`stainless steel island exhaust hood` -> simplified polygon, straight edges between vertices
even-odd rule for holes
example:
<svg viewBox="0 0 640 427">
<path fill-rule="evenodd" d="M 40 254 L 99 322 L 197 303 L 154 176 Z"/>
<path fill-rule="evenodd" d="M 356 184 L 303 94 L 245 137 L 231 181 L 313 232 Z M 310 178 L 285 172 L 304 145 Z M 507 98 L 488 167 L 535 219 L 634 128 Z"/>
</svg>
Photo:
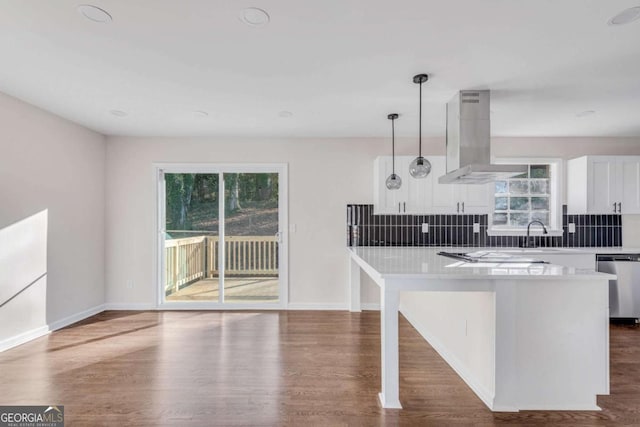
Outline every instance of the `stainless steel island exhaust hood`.
<svg viewBox="0 0 640 427">
<path fill-rule="evenodd" d="M 442 184 L 482 184 L 519 175 L 527 172 L 527 165 L 503 165 L 491 164 L 490 145 L 490 90 L 465 90 L 458 93 L 447 105 L 446 169 L 448 174 L 439 177 L 438 182 Z"/>
</svg>

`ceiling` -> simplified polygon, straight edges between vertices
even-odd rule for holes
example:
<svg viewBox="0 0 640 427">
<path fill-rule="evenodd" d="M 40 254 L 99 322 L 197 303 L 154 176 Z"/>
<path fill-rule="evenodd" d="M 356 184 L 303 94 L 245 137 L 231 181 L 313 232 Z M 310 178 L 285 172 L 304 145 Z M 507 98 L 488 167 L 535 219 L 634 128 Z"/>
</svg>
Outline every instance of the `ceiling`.
<svg viewBox="0 0 640 427">
<path fill-rule="evenodd" d="M 396 126 L 398 136 L 417 136 L 418 86 L 411 81 L 414 73 L 429 73 L 430 79 L 424 86 L 423 135 L 440 136 L 445 134 L 445 104 L 459 89 L 491 89 L 492 131 L 493 136 L 640 136 L 640 20 L 621 26 L 606 25 L 609 19 L 624 9 L 640 5 L 640 0 L 437 0 L 332 0 L 312 1 L 290 0 L 81 0 L 109 11 L 114 21 L 100 24 L 87 20 L 77 11 L 78 1 L 0 0 L 0 91 L 107 135 L 173 136 L 350 137 L 381 137 L 391 133 L 387 113 L 400 113 Z M 263 27 L 250 27 L 237 18 L 246 6 L 265 9 L 272 19 Z M 576 115 L 589 109 L 596 112 L 583 118 Z M 116 117 L 111 110 L 125 111 L 127 117 Z M 206 111 L 208 115 L 200 118 L 194 111 Z M 281 118 L 283 110 L 294 114 Z"/>
</svg>

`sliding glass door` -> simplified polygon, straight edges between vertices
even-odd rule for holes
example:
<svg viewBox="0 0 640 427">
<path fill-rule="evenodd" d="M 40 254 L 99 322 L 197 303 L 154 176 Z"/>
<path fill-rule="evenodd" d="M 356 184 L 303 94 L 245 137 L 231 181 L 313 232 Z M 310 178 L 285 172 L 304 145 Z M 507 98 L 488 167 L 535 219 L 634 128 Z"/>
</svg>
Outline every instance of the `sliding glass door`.
<svg viewBox="0 0 640 427">
<path fill-rule="evenodd" d="M 225 244 L 224 291 L 225 302 L 250 303 L 278 302 L 279 263 L 278 254 L 279 245 L 278 196 L 278 173 L 224 173 L 225 191 L 225 212 L 224 235 Z"/>
<path fill-rule="evenodd" d="M 219 285 L 220 281 L 217 268 L 220 237 L 219 183 L 220 179 L 219 174 L 173 173 L 164 173 L 165 199 L 163 205 L 165 213 L 164 245 L 165 269 L 163 288 L 166 301 L 220 301 Z"/>
<path fill-rule="evenodd" d="M 190 308 L 252 308 L 283 307 L 286 300 L 286 243 L 283 232 L 286 228 L 286 165 L 198 166 L 159 165 L 157 171 L 159 182 L 158 194 L 159 262 L 158 276 L 160 280 L 159 305 L 167 307 Z"/>
</svg>

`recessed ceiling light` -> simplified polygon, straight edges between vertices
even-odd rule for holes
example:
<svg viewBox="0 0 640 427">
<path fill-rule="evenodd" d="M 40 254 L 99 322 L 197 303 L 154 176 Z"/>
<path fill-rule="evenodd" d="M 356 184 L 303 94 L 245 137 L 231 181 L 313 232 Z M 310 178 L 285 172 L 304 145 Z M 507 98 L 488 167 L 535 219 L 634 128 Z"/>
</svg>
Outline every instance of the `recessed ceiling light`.
<svg viewBox="0 0 640 427">
<path fill-rule="evenodd" d="M 109 13 L 102 9 L 92 5 L 84 4 L 77 7 L 77 11 L 87 19 L 93 22 L 100 23 L 110 23 L 113 19 Z"/>
<path fill-rule="evenodd" d="M 624 25 L 630 23 L 639 19 L 640 17 L 640 6 L 636 6 L 622 11 L 608 21 L 608 25 Z"/>
<path fill-rule="evenodd" d="M 583 111 L 576 114 L 577 117 L 584 117 L 589 116 L 596 113 L 596 111 L 592 110 L 585 110 L 587 111 Z"/>
<path fill-rule="evenodd" d="M 284 118 L 289 118 L 293 116 L 293 113 L 289 111 L 280 111 L 278 114 L 279 117 Z"/>
<path fill-rule="evenodd" d="M 253 7 L 249 7 L 242 10 L 239 16 L 240 21 L 250 26 L 257 27 L 266 25 L 270 20 L 270 16 L 265 10 Z"/>
<path fill-rule="evenodd" d="M 125 117 L 129 114 L 126 112 L 121 110 L 117 110 L 113 109 L 115 110 L 110 110 L 110 112 L 113 116 L 120 117 Z"/>
<path fill-rule="evenodd" d="M 209 113 L 205 111 L 199 110 L 193 112 L 193 116 L 194 118 L 198 118 L 200 119 L 205 118 L 209 116 Z"/>
</svg>

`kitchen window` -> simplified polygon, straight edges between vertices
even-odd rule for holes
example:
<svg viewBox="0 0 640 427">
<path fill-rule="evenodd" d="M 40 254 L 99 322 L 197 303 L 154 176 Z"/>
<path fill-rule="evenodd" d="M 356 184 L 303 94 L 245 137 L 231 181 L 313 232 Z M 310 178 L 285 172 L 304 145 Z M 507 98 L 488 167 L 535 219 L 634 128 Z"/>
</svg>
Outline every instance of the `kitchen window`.
<svg viewBox="0 0 640 427">
<path fill-rule="evenodd" d="M 528 168 L 527 172 L 509 179 L 496 181 L 494 185 L 493 211 L 490 218 L 489 235 L 520 235 L 525 234 L 528 223 L 535 220 L 541 221 L 547 227 L 550 235 L 561 235 L 561 217 L 560 176 L 562 161 L 558 159 L 499 159 L 494 163 L 527 164 Z M 532 227 L 532 233 L 538 234 L 541 227 L 537 226 Z"/>
</svg>

